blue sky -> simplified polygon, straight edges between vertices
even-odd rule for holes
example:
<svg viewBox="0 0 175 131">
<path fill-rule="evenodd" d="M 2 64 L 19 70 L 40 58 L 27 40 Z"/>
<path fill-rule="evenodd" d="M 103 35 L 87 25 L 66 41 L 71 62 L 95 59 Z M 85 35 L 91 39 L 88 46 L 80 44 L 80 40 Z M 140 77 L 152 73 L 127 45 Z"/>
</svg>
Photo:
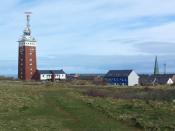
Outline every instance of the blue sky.
<svg viewBox="0 0 175 131">
<path fill-rule="evenodd" d="M 29 11 L 33 12 L 31 20 L 32 34 L 37 39 L 38 45 L 37 43 L 38 69 L 63 69 L 68 73 L 104 73 L 111 69 L 133 69 L 140 73 L 148 73 L 153 72 L 154 58 L 158 54 L 160 70 L 163 71 L 163 63 L 167 63 L 167 72 L 175 72 L 175 0 L 102 0 L 27 0 L 6 0 L 1 2 L 0 7 L 0 33 L 1 37 L 0 66 L 0 75 L 17 74 L 17 57 L 18 45 L 17 41 L 22 33 L 26 23 L 24 13 L 25 11 Z"/>
</svg>

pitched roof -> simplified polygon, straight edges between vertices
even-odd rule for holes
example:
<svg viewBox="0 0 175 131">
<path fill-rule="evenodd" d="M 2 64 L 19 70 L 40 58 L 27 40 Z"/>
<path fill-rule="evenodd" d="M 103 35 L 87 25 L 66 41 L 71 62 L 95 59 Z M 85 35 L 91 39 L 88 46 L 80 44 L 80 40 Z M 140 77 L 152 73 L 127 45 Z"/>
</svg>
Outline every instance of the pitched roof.
<svg viewBox="0 0 175 131">
<path fill-rule="evenodd" d="M 140 81 L 139 79 L 141 85 L 142 84 L 167 84 L 168 81 L 171 77 L 171 80 L 174 75 L 172 74 L 161 74 L 159 75 L 140 75 Z"/>
<path fill-rule="evenodd" d="M 66 73 L 62 70 L 38 70 L 37 69 L 38 73 L 43 74 L 64 74 Z"/>
<path fill-rule="evenodd" d="M 62 70 L 51 70 L 52 73 L 57 74 L 64 74 L 66 73 Z"/>
<path fill-rule="evenodd" d="M 167 83 L 170 78 L 168 77 L 156 77 L 155 79 L 155 83 L 158 84 L 167 84 Z"/>
<path fill-rule="evenodd" d="M 108 77 L 128 77 L 129 75 L 133 70 L 111 70 L 105 75 L 106 79 Z"/>
<path fill-rule="evenodd" d="M 157 74 L 159 75 L 155 75 L 153 76 L 160 77 L 166 77 L 173 78 L 171 77 L 175 76 L 175 74 Z"/>
<path fill-rule="evenodd" d="M 50 70 L 37 70 L 38 73 L 43 74 L 52 74 Z"/>
</svg>

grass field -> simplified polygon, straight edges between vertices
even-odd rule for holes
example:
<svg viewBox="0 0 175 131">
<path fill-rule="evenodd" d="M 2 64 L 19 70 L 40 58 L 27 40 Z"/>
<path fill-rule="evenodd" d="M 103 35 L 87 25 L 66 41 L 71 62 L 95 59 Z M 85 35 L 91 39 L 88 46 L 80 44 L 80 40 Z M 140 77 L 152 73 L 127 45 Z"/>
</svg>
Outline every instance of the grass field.
<svg viewBox="0 0 175 131">
<path fill-rule="evenodd" d="M 7 81 L 0 81 L 0 131 L 70 131 L 125 131 L 160 130 L 164 131 L 175 130 L 175 103 L 172 102 L 175 98 L 175 94 L 171 93 L 175 90 L 169 88 L 163 89 L 148 90 L 133 88 L 135 89 L 123 88 L 125 89 L 118 88 L 99 86 L 82 86 L 60 83 L 45 83 L 29 82 Z M 151 96 L 156 94 L 156 97 Z"/>
</svg>

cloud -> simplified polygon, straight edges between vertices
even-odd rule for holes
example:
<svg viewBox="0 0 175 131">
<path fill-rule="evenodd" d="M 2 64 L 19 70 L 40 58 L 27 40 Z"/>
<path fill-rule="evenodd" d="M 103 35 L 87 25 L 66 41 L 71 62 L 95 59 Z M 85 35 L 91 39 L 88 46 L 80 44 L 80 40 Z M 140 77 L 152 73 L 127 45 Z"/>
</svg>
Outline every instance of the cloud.
<svg viewBox="0 0 175 131">
<path fill-rule="evenodd" d="M 31 23 L 33 36 L 37 39 L 38 43 L 37 49 L 39 58 L 42 57 L 47 58 L 49 56 L 55 56 L 59 57 L 65 55 L 69 56 L 76 55 L 77 57 L 82 55 L 89 56 L 103 56 L 106 60 L 113 56 L 125 57 L 132 65 L 134 62 L 128 60 L 132 57 L 134 61 L 142 60 L 142 58 L 136 56 L 149 57 L 154 58 L 155 54 L 162 56 L 170 61 L 173 61 L 175 45 L 174 47 L 175 39 L 174 35 L 175 33 L 175 0 L 169 0 L 165 1 L 159 0 L 116 0 L 72 0 L 74 1 L 66 0 L 63 1 L 59 0 L 32 0 L 28 1 L 22 0 L 7 0 L 1 2 L 0 9 L 0 14 L 3 18 L 0 20 L 1 48 L 5 49 L 0 52 L 0 60 L 4 60 L 4 59 L 17 61 L 17 57 L 18 45 L 17 41 L 23 30 L 25 25 L 25 18 L 23 13 L 26 11 L 32 11 Z M 102 68 L 98 63 L 94 63 L 94 69 L 91 66 L 90 70 L 101 70 L 97 68 Z M 82 65 L 81 67 L 74 69 L 83 71 L 87 67 Z M 71 61 L 72 63 L 66 66 L 71 68 L 75 61 Z M 112 59 L 107 67 L 111 69 Z M 62 59 L 63 67 L 67 60 Z M 80 59 L 77 63 L 81 64 L 84 59 Z M 120 58 L 121 68 L 123 63 L 123 62 Z M 90 64 L 91 60 L 85 61 Z M 151 68 L 148 69 L 142 68 L 147 71 Z M 145 60 L 145 64 L 149 61 Z M 115 68 L 119 68 L 117 64 Z M 172 59 L 167 59 L 171 56 Z M 46 58 L 44 62 L 47 62 Z M 100 64 L 104 64 L 99 62 Z M 52 67 L 54 67 L 53 63 Z"/>
</svg>

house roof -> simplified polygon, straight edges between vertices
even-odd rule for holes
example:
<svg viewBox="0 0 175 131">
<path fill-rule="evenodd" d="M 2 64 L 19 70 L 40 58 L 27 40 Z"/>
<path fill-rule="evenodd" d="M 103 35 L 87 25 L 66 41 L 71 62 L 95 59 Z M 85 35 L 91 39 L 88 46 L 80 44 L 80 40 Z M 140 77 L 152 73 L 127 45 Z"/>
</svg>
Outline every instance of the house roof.
<svg viewBox="0 0 175 131">
<path fill-rule="evenodd" d="M 38 73 L 43 74 L 64 74 L 66 73 L 62 70 L 38 70 L 37 69 Z"/>
<path fill-rule="evenodd" d="M 166 77 L 173 78 L 174 75 L 175 77 L 175 74 L 157 74 L 159 75 L 155 75 L 153 76 L 160 77 Z"/>
<path fill-rule="evenodd" d="M 167 83 L 170 78 L 171 80 L 174 75 L 172 74 L 161 74 L 159 75 L 140 75 L 140 81 L 139 79 L 141 85 L 142 84 L 167 84 Z"/>
<path fill-rule="evenodd" d="M 64 74 L 66 73 L 62 70 L 52 70 L 52 73 L 57 74 Z"/>
<path fill-rule="evenodd" d="M 128 77 L 129 75 L 133 70 L 110 70 L 105 76 L 106 78 L 111 77 Z"/>
<path fill-rule="evenodd" d="M 40 74 L 52 74 L 50 70 L 38 70 L 36 71 Z"/>
<path fill-rule="evenodd" d="M 156 77 L 155 79 L 155 83 L 158 84 L 167 84 L 168 80 L 172 78 L 166 77 Z"/>
<path fill-rule="evenodd" d="M 155 75 L 143 74 L 139 74 L 140 77 L 149 77 L 147 76 L 151 77 L 149 76 L 154 77 L 166 77 L 173 78 L 171 77 L 175 76 L 175 74 L 159 74 Z"/>
</svg>

